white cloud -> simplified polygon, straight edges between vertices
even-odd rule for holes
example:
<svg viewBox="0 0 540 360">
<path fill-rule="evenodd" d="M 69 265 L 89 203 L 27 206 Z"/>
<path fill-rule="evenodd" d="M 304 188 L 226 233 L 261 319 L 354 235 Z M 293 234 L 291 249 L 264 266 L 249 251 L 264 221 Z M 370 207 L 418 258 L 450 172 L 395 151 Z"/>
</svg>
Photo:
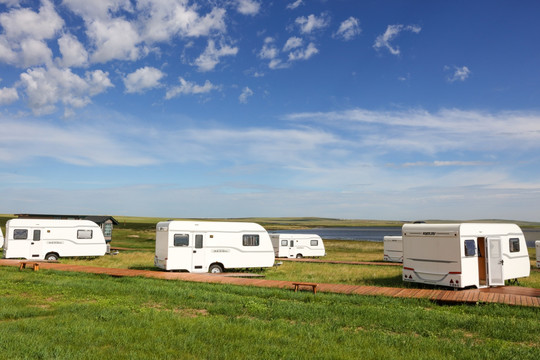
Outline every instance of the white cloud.
<svg viewBox="0 0 540 360">
<path fill-rule="evenodd" d="M 470 76 L 471 72 L 467 66 L 459 67 L 455 67 L 454 65 L 454 73 L 446 79 L 450 82 L 460 81 L 464 81 Z M 451 70 L 451 68 L 447 66 L 446 68 L 445 66 L 445 70 Z"/>
<path fill-rule="evenodd" d="M 131 142 L 127 135 L 129 126 L 113 126 L 109 123 L 105 122 L 98 125 L 85 122 L 78 122 L 54 124 L 49 122 L 35 121 L 31 120 L 17 121 L 0 118 L 0 124 L 3 130 L 2 139 L 0 146 L 0 161 L 7 162 L 29 161 L 44 158 L 49 158 L 73 165 L 86 166 L 142 166 L 152 164 L 158 161 L 140 146 L 145 143 L 143 136 Z"/>
<path fill-rule="evenodd" d="M 239 102 L 244 104 L 247 103 L 247 99 L 254 94 L 252 90 L 248 87 L 245 87 L 242 91 L 241 95 L 239 97 Z"/>
<path fill-rule="evenodd" d="M 296 0 L 296 1 L 287 5 L 286 8 L 289 9 L 293 10 L 297 8 L 301 5 L 303 5 L 303 0 Z"/>
<path fill-rule="evenodd" d="M 362 32 L 359 25 L 359 20 L 351 16 L 346 20 L 341 23 L 339 28 L 334 36 L 342 39 L 346 41 L 351 40 Z"/>
<path fill-rule="evenodd" d="M 373 111 L 362 109 L 355 109 L 339 112 L 303 113 L 291 114 L 285 118 L 296 121 L 323 123 L 327 126 L 339 128 L 355 137 L 361 146 L 382 149 L 386 151 L 397 151 L 418 152 L 426 154 L 433 154 L 450 151 L 470 151 L 479 152 L 500 151 L 512 149 L 514 155 L 519 150 L 536 149 L 540 147 L 540 114 L 523 112 L 508 112 L 488 113 L 477 111 L 466 111 L 455 109 L 443 109 L 434 113 L 417 109 L 405 111 Z M 483 138 L 483 146 L 479 149 L 476 142 L 478 138 Z"/>
<path fill-rule="evenodd" d="M 300 31 L 305 34 L 309 34 L 317 30 L 322 29 L 328 26 L 329 22 L 326 15 L 322 14 L 318 17 L 312 14 L 307 17 L 298 17 L 294 22 L 300 27 Z"/>
<path fill-rule="evenodd" d="M 0 4 L 4 4 L 8 7 L 12 7 L 19 6 L 19 4 L 20 0 L 0 0 Z"/>
<path fill-rule="evenodd" d="M 266 37 L 268 38 L 265 38 L 263 46 L 259 53 L 259 57 L 262 59 L 268 59 L 270 60 L 275 58 L 279 55 L 279 51 L 274 44 L 275 40 L 270 37 Z"/>
<path fill-rule="evenodd" d="M 17 91 L 15 88 L 11 88 L 3 87 L 5 88 L 0 88 L 0 105 L 8 105 L 18 100 L 19 98 Z"/>
<path fill-rule="evenodd" d="M 98 1 L 76 0 L 64 0 L 63 4 L 67 6 L 70 10 L 81 16 L 84 20 L 89 22 L 96 19 L 103 20 L 108 20 L 115 14 L 125 11 L 126 12 L 131 13 L 133 10 L 130 0 L 102 0 Z"/>
<path fill-rule="evenodd" d="M 0 14 L 0 25 L 3 27 L 6 38 L 10 40 L 18 41 L 29 38 L 39 40 L 51 39 L 63 26 L 64 22 L 61 17 L 57 14 L 51 1 L 47 0 L 42 0 L 41 6 L 38 13 L 26 8 L 21 8 L 13 9 L 9 12 Z"/>
<path fill-rule="evenodd" d="M 167 91 L 165 99 L 169 99 L 181 95 L 202 94 L 211 92 L 213 90 L 218 90 L 220 86 L 213 85 L 210 81 L 206 80 L 204 85 L 198 85 L 192 82 L 187 81 L 181 77 L 179 79 L 180 85 L 171 88 Z"/>
<path fill-rule="evenodd" d="M 391 42 L 403 31 L 408 31 L 417 34 L 421 31 L 421 27 L 414 25 L 405 26 L 403 25 L 388 25 L 388 26 L 384 34 L 377 36 L 377 37 L 373 46 L 377 51 L 382 48 L 386 48 L 391 54 L 395 55 L 399 55 L 400 53 L 399 47 L 391 45 Z"/>
<path fill-rule="evenodd" d="M 156 68 L 150 67 L 145 67 L 138 69 L 134 72 L 129 74 L 124 78 L 124 82 L 126 89 L 126 93 L 142 93 L 147 90 L 161 86 L 160 81 L 165 75 L 163 72 Z"/>
<path fill-rule="evenodd" d="M 88 23 L 87 34 L 92 41 L 95 49 L 91 56 L 92 62 L 104 63 L 113 60 L 129 60 L 133 61 L 138 59 L 140 55 L 140 49 L 137 47 L 141 40 L 133 24 L 123 19 L 118 18 L 106 21 L 96 20 L 89 24 Z"/>
<path fill-rule="evenodd" d="M 62 29 L 64 22 L 56 12 L 52 3 L 47 0 L 43 0 L 37 13 L 27 8 L 13 8 L 8 12 L 0 14 L 0 25 L 3 29 L 3 33 L 0 37 L 0 60 L 12 65 L 23 67 L 45 64 L 51 62 L 52 52 L 48 47 L 45 41 L 52 38 Z"/>
<path fill-rule="evenodd" d="M 308 59 L 319 52 L 318 50 L 313 43 L 309 43 L 307 47 L 302 49 L 298 49 L 292 52 L 290 52 L 288 57 L 289 61 L 307 60 Z"/>
<path fill-rule="evenodd" d="M 52 52 L 44 41 L 31 38 L 21 40 L 20 48 L 21 46 L 21 56 L 22 66 L 27 67 L 34 66 L 44 64 L 50 64 L 52 57 Z"/>
<path fill-rule="evenodd" d="M 56 109 L 56 103 L 61 102 L 65 106 L 71 108 L 79 108 L 85 106 L 91 102 L 91 97 L 103 92 L 109 87 L 113 86 L 108 77 L 108 74 L 100 70 L 85 73 L 85 79 L 73 73 L 70 69 L 60 69 L 53 67 L 48 68 L 38 68 L 30 69 L 20 75 L 21 85 L 28 99 L 28 103 L 35 115 L 51 113 Z"/>
<path fill-rule="evenodd" d="M 256 1 L 252 0 L 237 0 L 237 11 L 242 14 L 245 15 L 255 15 L 259 12 L 260 8 L 260 4 Z"/>
<path fill-rule="evenodd" d="M 197 11 L 197 5 L 188 6 L 186 1 L 181 0 L 177 1 L 141 0 L 137 3 L 137 7 L 142 13 L 140 21 L 142 30 L 142 35 L 144 39 L 150 42 L 163 41 L 170 41 L 174 36 L 187 37 L 193 37 L 208 36 L 214 33 L 224 33 L 226 29 L 225 21 L 226 11 L 217 7 L 213 8 L 210 12 L 201 17 Z"/>
<path fill-rule="evenodd" d="M 61 65 L 65 67 L 77 67 L 86 66 L 88 62 L 88 54 L 86 50 L 76 37 L 70 34 L 64 34 L 58 41 L 59 48 L 62 58 L 58 60 Z"/>
<path fill-rule="evenodd" d="M 287 41 L 283 48 L 283 51 L 286 52 L 292 49 L 300 47 L 303 45 L 303 41 L 301 38 L 297 37 L 290 37 Z"/>
<path fill-rule="evenodd" d="M 207 47 L 203 53 L 196 59 L 194 63 L 198 68 L 198 70 L 203 72 L 213 70 L 218 63 L 220 62 L 220 58 L 226 56 L 235 56 L 238 52 L 238 48 L 229 46 L 228 45 L 220 44 L 221 47 L 218 49 L 216 48 L 214 40 L 209 39 Z"/>
</svg>

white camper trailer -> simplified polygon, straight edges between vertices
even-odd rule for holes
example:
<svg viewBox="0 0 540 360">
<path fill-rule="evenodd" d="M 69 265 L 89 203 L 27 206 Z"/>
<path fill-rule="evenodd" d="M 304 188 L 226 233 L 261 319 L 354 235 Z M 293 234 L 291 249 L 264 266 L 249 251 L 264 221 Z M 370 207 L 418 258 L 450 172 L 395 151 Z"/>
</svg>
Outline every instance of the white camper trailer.
<svg viewBox="0 0 540 360">
<path fill-rule="evenodd" d="M 276 257 L 285 258 L 319 257 L 326 255 L 323 240 L 319 235 L 313 234 L 270 234 L 274 251 Z"/>
<path fill-rule="evenodd" d="M 61 257 L 92 256 L 103 256 L 106 251 L 106 243 L 100 227 L 92 221 L 84 220 L 59 220 L 37 219 L 11 219 L 6 224 L 6 234 L 4 248 L 4 258 L 19 258 L 37 260 L 56 260 Z"/>
<path fill-rule="evenodd" d="M 538 241 L 535 241 L 536 255 L 536 267 L 539 268 L 540 268 L 540 240 L 536 240 Z"/>
<path fill-rule="evenodd" d="M 530 276 L 530 263 L 525 238 L 520 228 L 516 224 L 463 223 L 461 224 L 405 224 L 402 229 L 403 243 L 403 281 L 415 282 L 460 288 L 474 286 L 478 288 L 493 286 L 503 286 L 506 280 Z"/>
<path fill-rule="evenodd" d="M 275 258 L 270 238 L 266 230 L 260 225 L 253 223 L 231 222 L 175 221 L 167 221 L 156 224 L 156 244 L 154 265 L 165 270 L 185 270 L 191 272 L 206 272 L 219 273 L 232 268 L 260 268 L 273 266 Z"/>
<path fill-rule="evenodd" d="M 390 262 L 403 262 L 403 249 L 402 236 L 384 236 L 383 241 L 384 245 L 383 260 Z"/>
</svg>

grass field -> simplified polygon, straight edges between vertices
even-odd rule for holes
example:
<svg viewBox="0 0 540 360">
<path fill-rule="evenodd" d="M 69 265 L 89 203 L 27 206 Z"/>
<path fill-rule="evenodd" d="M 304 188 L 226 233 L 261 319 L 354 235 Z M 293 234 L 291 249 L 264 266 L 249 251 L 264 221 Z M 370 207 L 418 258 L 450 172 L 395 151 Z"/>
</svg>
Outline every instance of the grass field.
<svg viewBox="0 0 540 360">
<path fill-rule="evenodd" d="M 149 359 L 374 359 L 537 359 L 540 352 L 540 326 L 538 309 L 505 306 L 496 304 L 477 306 L 442 306 L 423 300 L 327 294 L 296 293 L 283 290 L 193 283 L 137 278 L 116 278 L 98 275 L 49 271 L 19 271 L 15 268 L 0 268 L 2 283 L 0 290 L 0 357 L 7 359 Z"/>
<path fill-rule="evenodd" d="M 0 359 L 146 359 L 150 358 L 169 359 L 378 359 L 382 358 L 427 359 L 538 359 L 540 355 L 540 314 L 537 308 L 523 308 L 496 304 L 444 306 L 425 300 L 301 292 L 283 290 L 137 278 L 116 278 L 99 275 L 57 272 L 51 270 L 19 271 L 15 268 L 0 267 Z M 381 286 L 415 286 L 401 282 L 401 267 L 316 264 L 284 262 L 281 266 L 263 271 L 267 279 L 311 281 Z M 155 224 L 146 218 L 136 219 L 122 219 L 114 231 L 113 246 L 135 249 L 121 252 L 117 255 L 90 259 L 61 259 L 60 262 L 137 269 L 153 269 Z M 380 261 L 382 257 L 382 243 L 334 240 L 325 242 L 329 260 Z M 540 288 L 540 272 L 533 271 L 530 278 L 522 280 L 522 285 Z"/>
</svg>

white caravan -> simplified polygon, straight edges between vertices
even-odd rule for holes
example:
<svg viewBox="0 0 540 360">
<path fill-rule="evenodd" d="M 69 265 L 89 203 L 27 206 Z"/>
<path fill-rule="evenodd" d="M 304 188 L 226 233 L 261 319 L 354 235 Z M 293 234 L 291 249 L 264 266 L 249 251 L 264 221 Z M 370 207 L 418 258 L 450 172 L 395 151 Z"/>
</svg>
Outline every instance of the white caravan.
<svg viewBox="0 0 540 360">
<path fill-rule="evenodd" d="M 1 227 L 0 230 L 0 248 L 3 248 L 4 243 L 4 239 Z"/>
<path fill-rule="evenodd" d="M 390 262 L 399 262 L 399 263 L 403 262 L 403 249 L 402 236 L 384 236 L 383 241 L 384 245 L 383 260 Z"/>
<path fill-rule="evenodd" d="M 536 264 L 537 268 L 540 268 L 540 240 L 536 240 L 538 241 L 535 241 L 536 253 Z"/>
<path fill-rule="evenodd" d="M 459 288 L 474 286 L 478 288 L 493 286 L 503 286 L 506 280 L 530 276 L 530 262 L 524 235 L 519 227 L 514 224 L 463 223 L 461 224 L 406 224 L 402 226 L 403 246 L 403 280 L 407 281 Z"/>
<path fill-rule="evenodd" d="M 270 234 L 274 251 L 276 257 L 283 258 L 321 257 L 326 255 L 323 240 L 319 235 L 313 234 Z"/>
<path fill-rule="evenodd" d="M 180 221 L 164 221 L 156 224 L 156 244 L 154 265 L 165 270 L 185 270 L 191 272 L 206 272 L 219 273 L 232 268 L 260 268 L 273 266 L 275 258 L 270 238 L 266 230 L 260 225 L 253 223 L 229 222 Z"/>
<path fill-rule="evenodd" d="M 101 229 L 96 223 L 86 220 L 60 220 L 38 219 L 11 219 L 6 224 L 6 234 L 4 246 L 4 258 L 19 258 L 35 260 L 56 260 L 61 257 L 92 256 L 103 256 L 106 251 L 106 243 Z"/>
</svg>

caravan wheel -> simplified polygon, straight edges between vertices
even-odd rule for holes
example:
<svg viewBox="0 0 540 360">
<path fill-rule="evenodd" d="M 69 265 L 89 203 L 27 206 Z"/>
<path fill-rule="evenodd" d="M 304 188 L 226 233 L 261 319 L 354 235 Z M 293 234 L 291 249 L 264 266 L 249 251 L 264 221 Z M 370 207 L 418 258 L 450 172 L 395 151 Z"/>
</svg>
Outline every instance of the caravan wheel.
<svg viewBox="0 0 540 360">
<path fill-rule="evenodd" d="M 296 258 L 300 259 L 304 257 L 303 256 L 302 254 L 298 254 L 297 253 Z"/>
<path fill-rule="evenodd" d="M 45 256 L 45 260 L 54 261 L 58 260 L 59 258 L 59 256 L 57 254 L 53 253 L 49 253 Z"/>
<path fill-rule="evenodd" d="M 223 268 L 218 264 L 212 264 L 209 268 L 209 273 L 221 273 L 223 272 Z"/>
</svg>

